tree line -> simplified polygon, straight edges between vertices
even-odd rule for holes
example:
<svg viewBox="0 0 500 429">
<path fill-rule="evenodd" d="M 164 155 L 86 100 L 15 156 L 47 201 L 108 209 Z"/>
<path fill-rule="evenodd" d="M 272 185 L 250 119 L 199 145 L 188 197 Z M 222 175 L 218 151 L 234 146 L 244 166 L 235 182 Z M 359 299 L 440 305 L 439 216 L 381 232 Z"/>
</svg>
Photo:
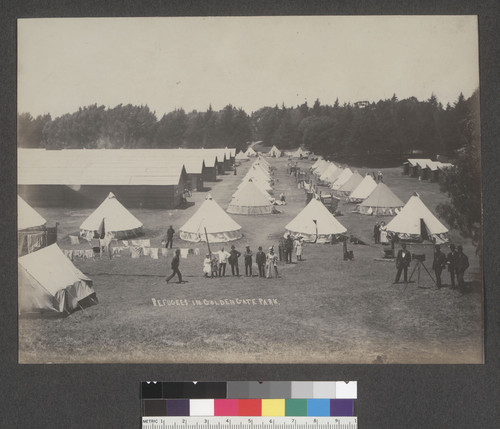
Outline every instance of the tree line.
<svg viewBox="0 0 500 429">
<path fill-rule="evenodd" d="M 206 112 L 175 110 L 158 118 L 147 106 L 119 105 L 113 108 L 91 105 L 53 119 L 48 114 L 34 118 L 28 113 L 18 114 L 18 147 L 73 148 L 118 148 L 235 147 L 239 150 L 246 150 L 249 141 L 261 141 L 268 146 L 274 145 L 283 150 L 295 148 L 299 146 L 330 159 L 369 166 L 376 162 L 380 167 L 396 165 L 409 156 L 433 158 L 437 154 L 447 155 L 455 160 L 455 166 L 442 175 L 441 190 L 450 196 L 450 202 L 438 205 L 437 211 L 450 227 L 457 229 L 465 236 L 472 236 L 481 222 L 481 194 L 479 93 L 477 89 L 468 100 L 461 93 L 455 103 L 444 106 L 433 96 L 424 102 L 413 97 L 399 101 L 395 95 L 390 99 L 367 103 L 322 105 L 318 99 L 311 108 L 307 103 L 294 107 L 264 107 L 249 115 L 244 111 L 229 105 L 218 112 L 209 107 Z"/>
<path fill-rule="evenodd" d="M 416 153 L 430 158 L 438 154 L 452 156 L 464 145 L 467 133 L 464 127 L 470 102 L 461 93 L 455 103 L 444 106 L 433 96 L 427 100 L 420 101 L 413 97 L 401 101 L 396 97 L 371 103 L 367 102 L 323 105 L 317 99 L 311 108 L 307 103 L 294 107 L 263 107 L 249 115 L 242 109 L 228 105 L 218 112 L 210 107 L 204 112 L 194 111 L 187 113 L 181 108 L 163 115 L 160 120 L 148 106 L 120 105 L 110 109 L 96 104 L 80 108 L 75 112 L 62 115 L 53 119 L 48 114 L 34 118 L 28 113 L 18 114 L 18 147 L 75 148 L 121 148 L 232 147 L 245 150 L 249 141 L 261 141 L 268 146 L 276 145 L 279 149 L 286 150 L 301 146 L 319 155 L 345 161 L 359 159 L 382 163 L 400 162 L 403 158 Z"/>
</svg>

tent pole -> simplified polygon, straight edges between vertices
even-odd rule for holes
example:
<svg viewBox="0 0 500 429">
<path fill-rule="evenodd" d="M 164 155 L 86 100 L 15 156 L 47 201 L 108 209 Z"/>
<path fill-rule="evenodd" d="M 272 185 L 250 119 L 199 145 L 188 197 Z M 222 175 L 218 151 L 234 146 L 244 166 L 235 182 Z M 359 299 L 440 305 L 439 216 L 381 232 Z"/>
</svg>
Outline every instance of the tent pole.
<svg viewBox="0 0 500 429">
<path fill-rule="evenodd" d="M 210 244 L 208 238 L 208 236 L 207 231 L 205 226 L 204 228 L 206 239 L 207 245 L 209 253 L 210 259 L 212 259 L 211 249 L 210 248 Z"/>
</svg>

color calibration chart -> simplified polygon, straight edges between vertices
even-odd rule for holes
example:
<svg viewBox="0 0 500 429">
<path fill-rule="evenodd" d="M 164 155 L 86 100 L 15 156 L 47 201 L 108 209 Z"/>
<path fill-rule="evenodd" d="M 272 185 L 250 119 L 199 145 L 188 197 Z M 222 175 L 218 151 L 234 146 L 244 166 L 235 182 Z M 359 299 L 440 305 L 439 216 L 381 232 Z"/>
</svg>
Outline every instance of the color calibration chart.
<svg viewBox="0 0 500 429">
<path fill-rule="evenodd" d="M 333 382 L 319 381 L 306 381 L 286 382 L 282 381 L 252 382 L 143 382 L 141 385 L 142 429 L 357 429 L 357 381 L 337 381 Z"/>
</svg>

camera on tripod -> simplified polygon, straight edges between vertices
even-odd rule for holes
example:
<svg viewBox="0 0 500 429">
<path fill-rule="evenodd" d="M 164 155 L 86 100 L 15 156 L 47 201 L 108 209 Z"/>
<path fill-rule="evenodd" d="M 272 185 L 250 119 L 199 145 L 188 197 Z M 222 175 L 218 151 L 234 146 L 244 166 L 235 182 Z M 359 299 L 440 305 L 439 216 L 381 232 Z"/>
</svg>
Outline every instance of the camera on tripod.
<svg viewBox="0 0 500 429">
<path fill-rule="evenodd" d="M 417 260 L 421 262 L 422 262 L 426 260 L 426 255 L 424 254 L 414 254 L 416 253 L 412 254 L 412 259 Z"/>
</svg>

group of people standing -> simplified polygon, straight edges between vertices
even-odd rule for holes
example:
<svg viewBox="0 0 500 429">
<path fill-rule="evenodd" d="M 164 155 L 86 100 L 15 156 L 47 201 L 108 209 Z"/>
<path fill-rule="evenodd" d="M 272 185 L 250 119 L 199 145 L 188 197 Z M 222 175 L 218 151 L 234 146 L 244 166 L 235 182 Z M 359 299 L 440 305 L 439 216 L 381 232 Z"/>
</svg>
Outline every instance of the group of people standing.
<svg viewBox="0 0 500 429">
<path fill-rule="evenodd" d="M 447 256 L 441 251 L 439 245 L 435 246 L 434 256 L 432 268 L 434 270 L 436 277 L 436 283 L 438 288 L 442 286 L 441 279 L 441 274 L 443 270 L 447 268 L 450 275 L 450 281 L 452 290 L 457 288 L 463 292 L 465 288 L 464 275 L 465 271 L 469 268 L 469 261 L 467 256 L 463 252 L 463 247 L 459 244 L 456 248 L 454 244 L 450 244 L 450 251 Z"/>
<path fill-rule="evenodd" d="M 469 262 L 468 258 L 463 252 L 463 247 L 459 244 L 456 248 L 454 244 L 450 244 L 450 251 L 446 256 L 441 250 L 441 246 L 437 243 L 434 247 L 434 253 L 432 265 L 432 269 L 436 276 L 436 284 L 439 290 L 442 286 L 441 274 L 443 270 L 447 269 L 450 274 L 451 289 L 458 289 L 464 293 L 465 288 L 464 275 L 469 266 Z M 396 265 L 397 271 L 394 283 L 399 283 L 402 272 L 404 275 L 404 282 L 408 283 L 407 272 L 412 260 L 411 254 L 406 248 L 406 244 L 403 242 L 396 258 Z"/>
<path fill-rule="evenodd" d="M 389 242 L 388 236 L 387 227 L 384 221 L 379 222 L 381 223 L 377 222 L 374 226 L 374 232 L 373 230 L 374 240 L 375 244 L 388 244 Z"/>
<path fill-rule="evenodd" d="M 296 259 L 298 261 L 302 260 L 303 247 L 302 242 L 302 238 L 298 237 L 295 241 L 290 234 L 287 234 L 286 238 L 282 238 L 279 243 L 278 248 L 278 252 L 279 260 L 282 261 L 284 260 L 286 264 L 292 263 L 292 258 L 293 252 L 295 249 Z"/>
<path fill-rule="evenodd" d="M 227 262 L 231 267 L 231 274 L 234 276 L 240 276 L 239 269 L 239 258 L 243 256 L 245 267 L 245 276 L 249 277 L 253 277 L 253 258 L 254 254 L 249 246 L 247 246 L 243 255 L 232 245 L 229 253 L 222 247 L 220 251 L 206 254 L 203 264 L 203 272 L 205 277 L 225 277 Z M 270 246 L 267 255 L 259 245 L 258 250 L 255 254 L 255 259 L 258 269 L 259 277 L 268 278 L 278 277 L 278 270 L 277 265 L 278 261 L 278 257 L 274 252 L 274 247 Z"/>
</svg>

